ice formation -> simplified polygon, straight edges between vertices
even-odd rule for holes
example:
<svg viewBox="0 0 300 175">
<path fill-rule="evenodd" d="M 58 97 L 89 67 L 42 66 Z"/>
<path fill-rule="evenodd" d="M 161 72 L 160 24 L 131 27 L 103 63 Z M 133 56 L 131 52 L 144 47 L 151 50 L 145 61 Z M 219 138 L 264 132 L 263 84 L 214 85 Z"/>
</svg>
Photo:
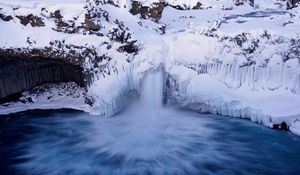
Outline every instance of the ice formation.
<svg viewBox="0 0 300 175">
<path fill-rule="evenodd" d="M 97 1 L 91 0 L 86 1 L 80 0 L 69 2 L 64 0 L 54 1 L 45 0 L 41 2 L 30 0 L 25 2 L 17 0 L 7 2 L 0 0 L 0 18 L 0 32 L 1 38 L 0 47 L 7 50 L 14 49 L 29 52 L 35 49 L 53 49 L 57 53 L 68 58 L 84 67 L 84 71 L 89 73 L 91 78 L 88 82 L 87 91 L 83 98 L 88 97 L 93 102 L 87 111 L 94 115 L 107 116 L 113 115 L 122 109 L 127 103 L 131 92 L 145 96 L 143 88 L 158 88 L 151 83 L 147 87 L 143 87 L 143 81 L 149 79 L 147 72 L 157 69 L 163 65 L 165 73 L 165 90 L 168 101 L 180 104 L 198 111 L 237 117 L 247 118 L 270 127 L 276 124 L 287 123 L 293 133 L 299 134 L 300 104 L 300 59 L 299 6 L 287 11 L 285 1 L 272 1 L 264 0 L 251 3 L 247 1 L 215 0 L 194 1 L 190 0 L 139 0 L 135 7 L 132 1 L 128 0 Z M 34 21 L 24 26 L 21 22 L 22 16 L 33 17 L 27 14 L 32 14 L 35 18 L 42 21 L 39 27 Z M 72 60 L 72 56 L 80 56 Z M 157 79 L 162 78 L 157 74 Z"/>
</svg>

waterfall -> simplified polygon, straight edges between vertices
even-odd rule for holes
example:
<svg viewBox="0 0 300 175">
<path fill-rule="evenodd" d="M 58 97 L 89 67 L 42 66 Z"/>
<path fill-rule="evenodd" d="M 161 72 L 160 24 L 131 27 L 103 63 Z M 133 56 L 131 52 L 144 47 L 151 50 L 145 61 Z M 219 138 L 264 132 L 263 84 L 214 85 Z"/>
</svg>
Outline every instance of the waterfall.
<svg viewBox="0 0 300 175">
<path fill-rule="evenodd" d="M 164 80 L 163 75 L 163 71 L 160 69 L 155 71 L 154 70 L 150 70 L 145 76 L 142 86 L 141 90 L 140 103 L 143 107 L 152 108 L 160 108 L 162 107 L 163 99 Z"/>
<path fill-rule="evenodd" d="M 93 109 L 90 112 L 90 114 L 95 115 L 109 117 L 115 114 L 121 110 L 125 106 L 135 108 L 135 112 L 141 112 L 141 114 L 145 114 L 145 111 L 151 112 L 156 111 L 152 109 L 161 109 L 163 104 L 164 77 L 163 73 L 163 69 L 159 66 L 155 69 L 151 69 L 147 71 L 139 72 L 134 69 L 130 71 L 123 74 L 119 74 L 118 76 L 108 76 L 98 80 L 93 83 L 89 90 L 89 95 L 93 97 L 94 99 Z M 132 101 L 127 99 L 131 90 L 135 90 L 140 92 L 140 99 L 132 104 L 128 106 L 128 104 Z"/>
</svg>

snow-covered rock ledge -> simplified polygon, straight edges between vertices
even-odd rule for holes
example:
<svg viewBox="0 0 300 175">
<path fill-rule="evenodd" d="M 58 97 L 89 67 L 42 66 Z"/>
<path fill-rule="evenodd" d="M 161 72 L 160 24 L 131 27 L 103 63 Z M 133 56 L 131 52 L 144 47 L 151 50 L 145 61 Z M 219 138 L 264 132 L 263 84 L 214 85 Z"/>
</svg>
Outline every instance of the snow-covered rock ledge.
<svg viewBox="0 0 300 175">
<path fill-rule="evenodd" d="M 277 129 L 288 130 L 297 135 L 299 135 L 299 128 L 300 110 L 298 106 L 300 106 L 300 94 L 295 93 L 283 87 L 279 87 L 273 90 L 265 89 L 252 89 L 245 84 L 237 88 L 230 87 L 228 84 L 224 83 L 223 79 L 213 76 L 207 73 L 199 74 L 195 71 L 188 68 L 180 67 L 186 71 L 178 71 L 179 68 L 169 70 L 169 76 L 167 82 L 167 99 L 172 103 L 177 103 L 184 107 L 203 113 L 208 113 L 233 117 L 244 118 L 271 128 Z M 178 72 L 182 72 L 179 75 Z"/>
<path fill-rule="evenodd" d="M 0 115 L 6 115 L 10 114 L 29 110 L 42 109 L 72 109 L 79 110 L 87 112 L 90 112 L 91 107 L 86 100 L 86 93 L 85 89 L 72 82 L 67 83 L 53 84 L 48 84 L 36 87 L 30 91 L 23 92 L 19 99 L 14 101 L 4 103 L 0 105 Z"/>
<path fill-rule="evenodd" d="M 215 114 L 249 119 L 252 121 L 274 129 L 290 130 L 294 134 L 299 135 L 300 103 L 300 86 L 299 35 L 293 35 L 271 34 L 262 30 L 251 30 L 241 33 L 229 33 L 215 32 L 215 37 L 210 37 L 200 34 L 193 30 L 188 30 L 183 32 L 172 34 L 164 38 L 168 46 L 168 57 L 166 64 L 168 76 L 167 85 L 167 98 L 169 102 L 176 103 L 199 112 Z"/>
</svg>

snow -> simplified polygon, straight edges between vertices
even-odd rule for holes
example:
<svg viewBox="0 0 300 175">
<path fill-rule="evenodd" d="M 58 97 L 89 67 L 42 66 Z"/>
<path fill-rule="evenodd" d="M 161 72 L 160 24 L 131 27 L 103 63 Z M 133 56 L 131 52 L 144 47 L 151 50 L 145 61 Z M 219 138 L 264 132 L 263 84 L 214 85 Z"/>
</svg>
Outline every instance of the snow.
<svg viewBox="0 0 300 175">
<path fill-rule="evenodd" d="M 53 84 L 44 85 L 44 86 L 37 87 L 31 91 L 23 92 L 21 98 L 20 96 L 21 101 L 17 102 L 10 102 L 0 105 L 0 115 L 5 115 L 9 114 L 28 110 L 41 109 L 70 109 L 81 110 L 86 112 L 90 112 L 91 108 L 88 104 L 85 103 L 85 92 L 83 88 L 79 87 L 74 83 L 62 83 L 57 85 Z M 31 101 L 27 100 L 31 98 Z"/>
<path fill-rule="evenodd" d="M 130 1 L 113 0 L 121 8 L 106 4 L 100 6 L 109 14 L 110 23 L 100 18 L 101 30 L 105 35 L 101 37 L 95 35 L 85 34 L 81 31 L 71 34 L 56 31 L 52 29 L 56 27 L 54 20 L 46 17 L 52 12 L 60 9 L 64 22 L 78 17 L 74 22 L 77 27 L 84 21 L 86 10 L 84 0 L 69 1 L 65 0 L 18 0 L 8 1 L 0 0 L 0 13 L 10 16 L 32 14 L 44 18 L 45 27 L 22 26 L 17 18 L 8 22 L 0 21 L 0 48 L 44 48 L 54 41 L 64 41 L 65 45 L 72 44 L 78 46 L 91 47 L 96 48 L 97 56 L 105 55 L 113 59 L 109 62 L 103 61 L 95 68 L 92 58 L 86 58 L 83 65 L 86 70 L 99 70 L 103 68 L 100 72 L 94 71 L 92 84 L 88 88 L 87 95 L 91 97 L 95 102 L 92 107 L 85 108 L 83 100 L 59 99 L 55 103 L 44 103 L 43 100 L 37 104 L 19 104 L 0 111 L 4 113 L 25 109 L 42 108 L 55 108 L 65 103 L 69 104 L 71 108 L 82 109 L 95 115 L 106 116 L 114 115 L 127 104 L 126 99 L 129 92 L 136 91 L 141 94 L 142 81 L 149 70 L 155 70 L 163 65 L 167 75 L 179 85 L 177 90 L 173 89 L 172 95 L 184 106 L 211 113 L 247 118 L 270 127 L 285 120 L 290 126 L 291 132 L 299 135 L 299 124 L 296 120 L 300 120 L 300 61 L 296 51 L 294 56 L 290 48 L 299 48 L 300 45 L 293 45 L 292 40 L 300 41 L 300 14 L 299 7 L 288 11 L 285 10 L 285 2 L 279 1 L 256 1 L 254 7 L 247 4 L 239 6 L 235 6 L 232 0 L 201 0 L 203 10 L 177 10 L 171 7 L 165 7 L 161 18 L 158 23 L 140 18 L 129 13 Z M 116 51 L 122 43 L 111 41 L 106 35 L 112 28 L 116 27 L 115 20 L 122 21 L 131 36 L 131 40 L 136 40 L 140 48 L 138 54 L 133 55 Z M 190 0 L 166 0 L 168 4 L 185 6 L 190 8 L 196 5 L 198 1 Z M 139 0 L 143 5 L 148 6 L 160 0 Z M 166 25 L 165 35 L 157 28 Z M 111 44 L 112 49 L 107 49 L 105 42 Z M 27 41 L 28 37 L 34 42 L 29 45 Z M 246 39 L 241 44 L 238 39 Z M 42 8 L 48 10 L 42 12 Z M 19 9 L 13 10 L 14 6 Z M 130 64 L 127 60 L 131 60 Z"/>
<path fill-rule="evenodd" d="M 291 125 L 289 129 L 293 134 L 300 136 L 300 123 L 298 119 L 297 121 L 296 121 L 293 123 Z"/>
<path fill-rule="evenodd" d="M 270 3 L 258 2 L 255 8 L 249 6 L 235 7 L 231 10 L 222 11 L 217 8 L 201 11 L 178 11 L 169 7 L 165 9 L 163 16 L 161 20 L 168 26 L 164 38 L 169 48 L 168 53 L 169 57 L 166 70 L 174 81 L 176 81 L 174 89 L 171 89 L 173 97 L 184 106 L 200 111 L 236 117 L 248 118 L 255 122 L 261 123 L 269 127 L 273 127 L 273 124 L 279 124 L 284 121 L 292 127 L 295 120 L 299 119 L 300 115 L 299 105 L 300 106 L 299 84 L 300 66 L 297 57 L 284 62 L 283 59 L 285 54 L 290 52 L 289 44 L 289 40 L 299 37 L 299 15 L 299 10 L 285 11 L 283 6 L 277 5 Z M 248 41 L 240 47 L 231 41 L 219 40 L 223 37 L 234 37 L 243 33 L 249 33 Z M 243 51 L 253 44 L 249 41 L 258 39 L 261 43 L 253 53 L 249 54 L 242 54 Z M 213 33 L 219 37 L 208 37 L 205 35 L 211 29 L 217 29 Z M 261 36 L 266 30 L 271 36 L 271 38 L 266 39 Z M 249 62 L 249 59 L 255 61 L 256 65 L 242 66 Z M 285 41 L 280 43 L 273 42 L 283 37 Z M 284 25 L 286 21 L 292 21 L 289 25 Z"/>
<path fill-rule="evenodd" d="M 263 116 L 261 117 L 270 116 L 274 121 L 278 117 L 285 117 L 292 116 L 296 114 L 300 114 L 300 110 L 298 107 L 300 104 L 300 94 L 295 94 L 282 88 L 273 91 L 267 90 L 252 91 L 248 88 L 244 87 L 235 89 L 229 88 L 223 83 L 214 78 L 207 74 L 199 74 L 191 77 L 187 86 L 186 93 L 184 98 L 188 100 L 184 101 L 187 105 L 190 103 L 200 103 L 205 104 L 211 107 L 208 111 L 202 111 L 204 112 L 208 112 L 237 117 L 231 110 L 235 110 L 239 109 L 242 110 L 249 107 L 258 110 Z M 264 124 L 271 127 L 273 126 L 268 123 Z M 259 119 L 258 123 L 259 122 L 265 119 Z M 221 106 L 225 104 L 225 108 Z M 240 114 L 243 116 L 246 114 Z M 220 107 L 218 110 L 218 105 Z"/>
</svg>

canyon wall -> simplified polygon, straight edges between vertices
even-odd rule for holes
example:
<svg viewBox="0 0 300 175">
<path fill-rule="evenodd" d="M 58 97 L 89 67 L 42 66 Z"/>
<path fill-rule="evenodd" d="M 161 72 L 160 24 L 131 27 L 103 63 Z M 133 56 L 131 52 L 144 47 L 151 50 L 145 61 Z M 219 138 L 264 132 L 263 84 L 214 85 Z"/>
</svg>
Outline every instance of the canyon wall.
<svg viewBox="0 0 300 175">
<path fill-rule="evenodd" d="M 0 57 L 0 98 L 8 97 L 8 96 L 23 92 L 24 91 L 29 90 L 37 86 L 47 83 L 54 83 L 67 82 L 71 81 L 76 83 L 81 86 L 84 86 L 84 77 L 83 68 L 79 66 L 68 63 L 62 60 L 42 57 L 21 58 L 17 57 L 12 57 L 8 56 L 6 57 Z"/>
</svg>

